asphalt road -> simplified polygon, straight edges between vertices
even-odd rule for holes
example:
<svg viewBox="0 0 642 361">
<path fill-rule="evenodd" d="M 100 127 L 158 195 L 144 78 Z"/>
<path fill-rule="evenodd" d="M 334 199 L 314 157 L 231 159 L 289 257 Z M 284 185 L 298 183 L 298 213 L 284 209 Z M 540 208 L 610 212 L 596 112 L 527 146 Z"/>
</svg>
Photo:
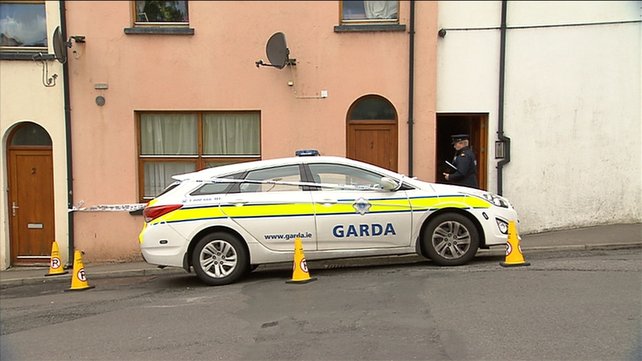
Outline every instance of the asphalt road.
<svg viewBox="0 0 642 361">
<path fill-rule="evenodd" d="M 642 291 L 642 249 L 529 253 L 529 267 L 505 268 L 498 266 L 503 257 L 494 256 L 478 257 L 471 265 L 442 269 L 426 261 L 402 262 L 376 266 L 349 267 L 343 263 L 317 270 L 312 262 L 310 273 L 319 280 L 306 284 L 286 284 L 292 270 L 288 267 L 258 270 L 239 283 L 221 287 L 204 287 L 190 274 L 98 279 L 92 283 L 97 288 L 78 292 L 63 292 L 60 284 L 48 283 L 3 289 L 0 295 L 0 360 L 21 360 L 418 360 L 637 360 L 641 359 Z"/>
</svg>

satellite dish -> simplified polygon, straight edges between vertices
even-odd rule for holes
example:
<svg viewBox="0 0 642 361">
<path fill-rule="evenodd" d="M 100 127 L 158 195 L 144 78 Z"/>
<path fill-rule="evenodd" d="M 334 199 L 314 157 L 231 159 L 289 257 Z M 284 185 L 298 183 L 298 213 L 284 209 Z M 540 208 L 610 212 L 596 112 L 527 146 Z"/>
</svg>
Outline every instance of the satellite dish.
<svg viewBox="0 0 642 361">
<path fill-rule="evenodd" d="M 267 43 L 266 47 L 266 51 L 268 59 L 272 65 L 280 69 L 281 69 L 288 63 L 289 57 L 289 50 L 287 47 L 285 36 L 282 32 L 277 32 L 271 36 Z"/>
<path fill-rule="evenodd" d="M 263 66 L 271 66 L 280 69 L 284 68 L 287 65 L 296 65 L 296 60 L 288 58 L 290 53 L 286 43 L 285 36 L 282 32 L 277 32 L 270 37 L 267 43 L 266 47 L 266 51 L 268 59 L 271 64 L 267 64 L 260 60 L 256 62 L 256 67 Z"/>
<path fill-rule="evenodd" d="M 55 57 L 60 63 L 65 63 L 67 59 L 67 48 L 70 44 L 67 43 L 63 37 L 61 32 L 60 25 L 54 30 L 53 37 L 53 45 Z"/>
</svg>

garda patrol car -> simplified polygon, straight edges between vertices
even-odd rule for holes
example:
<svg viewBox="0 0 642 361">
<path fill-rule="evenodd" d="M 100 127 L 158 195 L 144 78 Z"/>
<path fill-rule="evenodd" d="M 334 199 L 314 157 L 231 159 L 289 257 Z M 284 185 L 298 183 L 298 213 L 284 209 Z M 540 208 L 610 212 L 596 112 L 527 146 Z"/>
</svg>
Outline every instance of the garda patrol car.
<svg viewBox="0 0 642 361">
<path fill-rule="evenodd" d="M 441 265 L 461 265 L 472 259 L 479 248 L 506 244 L 508 221 L 518 221 L 516 212 L 505 198 L 476 189 L 428 183 L 361 162 L 339 157 L 315 156 L 267 160 L 216 167 L 173 177 L 175 181 L 161 195 L 149 202 L 144 211 L 145 223 L 139 238 L 142 255 L 149 264 L 193 269 L 202 282 L 211 285 L 221 285 L 236 281 L 248 271 L 261 264 L 292 261 L 295 239 L 300 237 L 307 260 L 418 253 Z"/>
</svg>

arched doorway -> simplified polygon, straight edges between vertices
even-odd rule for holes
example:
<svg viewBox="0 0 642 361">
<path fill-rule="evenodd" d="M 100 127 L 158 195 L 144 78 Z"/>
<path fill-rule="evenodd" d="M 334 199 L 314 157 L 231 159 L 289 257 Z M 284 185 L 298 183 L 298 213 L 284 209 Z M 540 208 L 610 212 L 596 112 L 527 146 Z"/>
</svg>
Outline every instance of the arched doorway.
<svg viewBox="0 0 642 361">
<path fill-rule="evenodd" d="M 347 148 L 346 153 L 347 157 L 379 166 L 397 172 L 398 162 L 398 136 L 397 113 L 393 105 L 386 99 L 377 95 L 366 95 L 356 100 L 351 106 L 347 115 Z"/>
<path fill-rule="evenodd" d="M 9 135 L 7 146 L 8 164 L 10 244 L 11 264 L 16 265 L 47 264 L 50 258 L 51 246 L 55 236 L 54 219 L 54 198 L 53 175 L 52 144 L 51 138 L 45 129 L 35 123 L 25 122 L 15 127 Z"/>
</svg>

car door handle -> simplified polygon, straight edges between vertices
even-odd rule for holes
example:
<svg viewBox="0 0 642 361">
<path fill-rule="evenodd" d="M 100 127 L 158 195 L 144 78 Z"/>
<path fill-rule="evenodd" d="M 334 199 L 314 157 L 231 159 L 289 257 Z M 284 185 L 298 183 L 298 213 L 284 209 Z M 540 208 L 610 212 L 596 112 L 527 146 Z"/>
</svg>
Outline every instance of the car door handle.
<svg viewBox="0 0 642 361">
<path fill-rule="evenodd" d="M 318 202 L 324 205 L 331 205 L 336 204 L 339 202 L 335 199 L 323 199 Z"/>
<path fill-rule="evenodd" d="M 243 206 L 247 204 L 248 202 L 247 200 L 241 199 L 237 199 L 233 200 L 229 200 L 227 203 L 231 205 L 238 206 Z"/>
</svg>

